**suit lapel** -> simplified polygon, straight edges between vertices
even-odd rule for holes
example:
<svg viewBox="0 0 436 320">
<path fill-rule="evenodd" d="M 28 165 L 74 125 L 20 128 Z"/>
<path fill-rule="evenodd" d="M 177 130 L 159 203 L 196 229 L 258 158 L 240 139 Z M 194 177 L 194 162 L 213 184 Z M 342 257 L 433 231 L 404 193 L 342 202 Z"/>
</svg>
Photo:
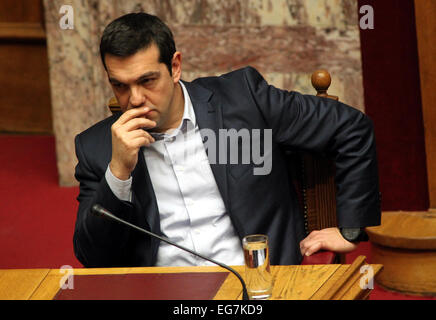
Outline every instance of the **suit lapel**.
<svg viewBox="0 0 436 320">
<path fill-rule="evenodd" d="M 197 84 L 189 82 L 183 82 L 188 92 L 193 105 L 197 123 L 200 130 L 203 129 L 210 129 L 214 132 L 216 139 L 215 154 L 217 159 L 210 159 L 210 165 L 219 190 L 228 211 L 229 209 L 227 179 L 227 166 L 224 164 L 218 164 L 218 159 L 220 144 L 226 142 L 219 138 L 219 129 L 223 129 L 223 124 L 221 103 L 219 100 L 219 96 L 215 95 L 209 90 Z M 203 140 L 204 142 L 206 137 L 204 131 L 200 131 Z"/>
</svg>

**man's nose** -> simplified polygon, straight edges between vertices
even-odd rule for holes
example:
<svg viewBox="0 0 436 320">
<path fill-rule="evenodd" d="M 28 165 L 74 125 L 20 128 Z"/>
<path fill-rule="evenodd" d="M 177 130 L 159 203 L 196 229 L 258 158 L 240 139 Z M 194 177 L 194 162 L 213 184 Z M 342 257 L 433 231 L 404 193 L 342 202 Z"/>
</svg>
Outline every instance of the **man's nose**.
<svg viewBox="0 0 436 320">
<path fill-rule="evenodd" d="M 134 108 L 140 107 L 144 105 L 146 101 L 145 95 L 141 93 L 141 92 L 140 88 L 134 87 L 132 87 L 131 90 L 129 102 L 129 103 L 133 109 Z"/>
</svg>

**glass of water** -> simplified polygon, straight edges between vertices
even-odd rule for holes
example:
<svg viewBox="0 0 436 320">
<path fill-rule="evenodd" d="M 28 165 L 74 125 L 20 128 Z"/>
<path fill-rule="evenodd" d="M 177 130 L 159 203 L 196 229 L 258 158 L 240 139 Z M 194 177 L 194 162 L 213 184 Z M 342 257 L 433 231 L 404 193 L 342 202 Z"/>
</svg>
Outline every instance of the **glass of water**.
<svg viewBox="0 0 436 320">
<path fill-rule="evenodd" d="M 258 234 L 254 235 L 249 235 L 243 238 L 243 246 L 245 262 L 245 280 L 250 300 L 268 300 L 271 296 L 273 283 L 270 268 L 269 258 L 268 237 L 265 235 Z"/>
</svg>

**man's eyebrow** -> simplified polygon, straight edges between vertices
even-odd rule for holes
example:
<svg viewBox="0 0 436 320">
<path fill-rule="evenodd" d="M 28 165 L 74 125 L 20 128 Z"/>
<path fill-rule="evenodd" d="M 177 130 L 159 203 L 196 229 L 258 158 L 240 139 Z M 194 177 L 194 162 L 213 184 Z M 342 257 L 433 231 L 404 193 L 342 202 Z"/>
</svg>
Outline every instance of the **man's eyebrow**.
<svg viewBox="0 0 436 320">
<path fill-rule="evenodd" d="M 135 81 L 136 82 L 140 82 L 143 80 L 153 76 L 160 76 L 160 71 L 152 71 L 145 73 L 138 77 Z M 122 84 L 122 82 L 113 77 L 109 77 L 109 82 L 115 84 Z"/>
<path fill-rule="evenodd" d="M 141 82 L 141 81 L 150 77 L 157 76 L 157 77 L 160 76 L 160 71 L 152 71 L 148 72 L 144 74 L 137 78 L 136 82 Z"/>
<path fill-rule="evenodd" d="M 118 80 L 114 78 L 110 77 L 109 78 L 109 82 L 115 84 L 121 84 L 123 83 Z"/>
</svg>

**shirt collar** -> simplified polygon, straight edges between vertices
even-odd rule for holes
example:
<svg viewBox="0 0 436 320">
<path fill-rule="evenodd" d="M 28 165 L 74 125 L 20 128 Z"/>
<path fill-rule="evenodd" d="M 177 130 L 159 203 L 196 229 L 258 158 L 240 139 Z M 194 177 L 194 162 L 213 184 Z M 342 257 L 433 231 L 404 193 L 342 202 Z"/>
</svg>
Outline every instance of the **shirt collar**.
<svg viewBox="0 0 436 320">
<path fill-rule="evenodd" d="M 196 125 L 196 121 L 195 114 L 191 100 L 187 90 L 185 86 L 182 81 L 178 81 L 181 86 L 183 92 L 184 98 L 184 112 L 181 125 L 184 121 L 185 120 L 189 120 L 193 126 L 194 128 Z"/>
</svg>

